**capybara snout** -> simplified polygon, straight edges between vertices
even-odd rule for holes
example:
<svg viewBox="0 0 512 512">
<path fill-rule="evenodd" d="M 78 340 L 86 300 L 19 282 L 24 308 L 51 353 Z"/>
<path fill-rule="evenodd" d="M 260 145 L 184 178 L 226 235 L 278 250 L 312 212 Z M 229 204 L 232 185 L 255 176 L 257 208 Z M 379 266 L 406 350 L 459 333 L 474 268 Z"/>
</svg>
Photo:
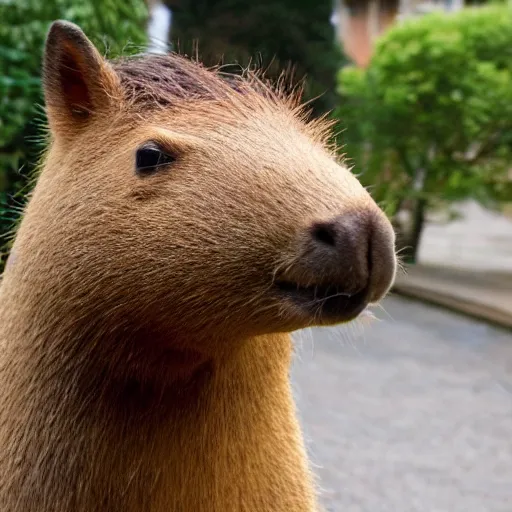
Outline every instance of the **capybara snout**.
<svg viewBox="0 0 512 512">
<path fill-rule="evenodd" d="M 340 214 L 323 221 L 312 222 L 301 235 L 288 269 L 280 274 L 277 283 L 286 300 L 301 309 L 307 315 L 313 315 L 318 323 L 333 323 L 350 320 L 358 315 L 370 303 L 379 301 L 389 289 L 394 279 L 396 266 L 394 242 L 395 236 L 390 223 L 374 203 L 366 200 L 364 207 Z"/>
</svg>

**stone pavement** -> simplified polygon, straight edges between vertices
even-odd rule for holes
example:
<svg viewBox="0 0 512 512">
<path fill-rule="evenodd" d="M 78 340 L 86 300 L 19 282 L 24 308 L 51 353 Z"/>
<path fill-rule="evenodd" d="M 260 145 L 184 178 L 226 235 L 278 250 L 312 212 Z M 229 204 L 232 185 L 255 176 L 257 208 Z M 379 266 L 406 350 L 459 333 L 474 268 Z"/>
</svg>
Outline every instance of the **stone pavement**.
<svg viewBox="0 0 512 512">
<path fill-rule="evenodd" d="M 512 332 L 403 297 L 391 296 L 383 301 L 382 309 L 375 307 L 376 321 L 358 320 L 343 327 L 307 330 L 296 333 L 296 354 L 292 371 L 292 381 L 307 444 L 320 489 L 321 502 L 326 512 L 512 512 Z"/>
<path fill-rule="evenodd" d="M 450 268 L 444 268 L 422 265 L 408 266 L 405 273 L 399 273 L 394 287 L 395 292 L 404 295 L 410 296 L 440 305 L 504 327 L 512 328 L 512 274 L 504 273 L 481 272 Z"/>
</svg>

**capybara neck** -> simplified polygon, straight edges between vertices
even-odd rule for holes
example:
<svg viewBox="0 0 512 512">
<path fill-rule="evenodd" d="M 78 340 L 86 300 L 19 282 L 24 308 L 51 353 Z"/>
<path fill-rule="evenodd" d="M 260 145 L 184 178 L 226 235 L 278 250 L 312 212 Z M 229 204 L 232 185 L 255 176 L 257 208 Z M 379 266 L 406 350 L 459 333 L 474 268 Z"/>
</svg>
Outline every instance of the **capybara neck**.
<svg viewBox="0 0 512 512">
<path fill-rule="evenodd" d="M 113 62 L 106 61 L 76 25 L 55 21 L 48 34 L 43 65 L 43 84 L 50 139 L 40 175 L 23 215 L 0 286 L 0 511 L 5 512 L 316 512 L 316 497 L 290 389 L 289 371 L 292 348 L 289 332 L 308 327 L 349 322 L 387 293 L 395 274 L 394 234 L 389 221 L 332 148 L 329 122 L 309 121 L 295 94 L 289 95 L 251 74 L 227 76 L 175 55 L 140 56 Z"/>
<path fill-rule="evenodd" d="M 313 510 L 314 499 L 302 448 L 296 444 L 300 434 L 294 416 L 287 375 L 291 350 L 288 335 L 267 335 L 245 340 L 230 358 L 187 364 L 183 376 L 166 383 L 163 376 L 156 377 L 163 367 L 154 361 L 154 379 L 145 369 L 143 378 L 115 370 L 111 364 L 126 365 L 126 354 L 112 354 L 109 365 L 102 365 L 105 355 L 85 347 L 91 344 L 119 343 L 145 340 L 104 338 L 76 337 L 72 340 L 66 334 L 41 325 L 37 338 L 10 336 L 8 328 L 1 331 L 9 345 L 3 363 L 1 388 L 2 418 L 9 418 L 10 430 L 0 430 L 2 478 L 4 485 L 0 491 L 1 510 L 21 512 L 60 510 L 87 511 L 93 510 L 132 511 L 196 510 L 200 511 Z M 14 320 L 34 331 L 30 318 L 21 315 Z M 282 465 L 293 467 L 292 477 L 281 472 Z"/>
</svg>

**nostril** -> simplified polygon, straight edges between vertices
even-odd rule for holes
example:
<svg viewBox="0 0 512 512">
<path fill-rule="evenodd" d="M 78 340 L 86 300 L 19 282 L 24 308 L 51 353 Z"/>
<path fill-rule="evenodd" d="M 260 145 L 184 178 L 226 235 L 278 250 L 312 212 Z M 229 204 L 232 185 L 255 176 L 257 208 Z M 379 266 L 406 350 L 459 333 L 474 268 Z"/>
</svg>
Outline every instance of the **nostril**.
<svg viewBox="0 0 512 512">
<path fill-rule="evenodd" d="M 329 246 L 334 247 L 336 246 L 336 234 L 333 226 L 326 224 L 317 224 L 313 227 L 312 234 L 313 238 L 317 241 Z"/>
</svg>

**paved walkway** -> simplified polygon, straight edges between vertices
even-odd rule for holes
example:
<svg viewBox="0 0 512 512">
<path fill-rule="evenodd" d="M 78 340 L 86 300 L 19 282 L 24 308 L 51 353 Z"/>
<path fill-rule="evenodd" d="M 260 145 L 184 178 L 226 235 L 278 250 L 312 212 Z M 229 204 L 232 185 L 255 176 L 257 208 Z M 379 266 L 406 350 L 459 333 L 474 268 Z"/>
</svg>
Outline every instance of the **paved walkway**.
<svg viewBox="0 0 512 512">
<path fill-rule="evenodd" d="M 447 221 L 445 212 L 430 212 L 425 226 L 422 232 L 418 256 L 418 261 L 423 264 L 439 266 L 453 265 L 454 261 L 459 267 L 485 271 L 495 271 L 512 273 L 512 210 L 507 216 L 484 208 L 473 201 L 467 201 L 457 204 L 451 206 L 461 217 L 451 221 Z M 438 222 L 432 222 L 436 217 Z"/>
<path fill-rule="evenodd" d="M 419 265 L 408 267 L 406 274 L 401 273 L 397 276 L 395 291 L 401 294 L 423 299 L 476 317 L 505 327 L 512 328 L 512 274 L 504 273 L 477 272 Z"/>
<path fill-rule="evenodd" d="M 359 320 L 344 327 L 303 331 L 296 334 L 297 350 L 292 376 L 308 447 L 321 488 L 321 499 L 325 512 L 512 512 L 512 332 L 403 297 L 392 296 L 383 301 L 383 310 L 376 308 L 377 321 L 367 322 Z"/>
</svg>

